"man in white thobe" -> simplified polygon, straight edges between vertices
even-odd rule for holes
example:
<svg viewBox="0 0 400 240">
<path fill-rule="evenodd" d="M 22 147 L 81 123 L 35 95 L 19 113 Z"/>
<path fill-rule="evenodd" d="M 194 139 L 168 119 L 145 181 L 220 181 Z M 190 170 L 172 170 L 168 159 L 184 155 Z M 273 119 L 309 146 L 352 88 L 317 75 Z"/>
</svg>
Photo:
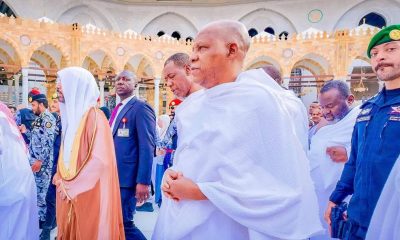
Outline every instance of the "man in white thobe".
<svg viewBox="0 0 400 240">
<path fill-rule="evenodd" d="M 308 161 L 300 143 L 291 127 L 290 118 L 279 95 L 255 81 L 236 81 L 240 72 L 250 43 L 246 28 L 237 21 L 219 21 L 208 25 L 200 31 L 194 42 L 191 67 L 193 79 L 206 89 L 204 94 L 182 106 L 176 112 L 179 139 L 173 169 L 167 171 L 164 176 L 163 191 L 168 198 L 162 205 L 153 235 L 153 239 L 278 239 L 306 239 L 322 230 L 318 216 L 317 200 L 309 172 Z"/>
<path fill-rule="evenodd" d="M 37 216 L 37 203 L 36 184 L 28 159 L 29 153 L 22 136 L 14 120 L 12 115 L 7 106 L 0 102 L 0 197 L 0 239 L 39 239 L 39 224 Z"/>
<path fill-rule="evenodd" d="M 325 233 L 311 238 L 313 240 L 326 240 L 331 239 L 329 231 L 329 226 L 323 221 L 324 213 L 330 195 L 334 189 L 341 175 L 344 165 L 348 159 L 350 152 L 352 133 L 356 119 L 360 111 L 359 107 L 350 108 L 354 101 L 354 97 L 350 92 L 350 90 L 346 82 L 338 80 L 332 80 L 324 84 L 320 91 L 320 102 L 324 118 L 328 121 L 328 125 L 321 127 L 315 134 L 311 140 L 309 155 L 311 175 L 314 182 L 319 203 L 319 215 L 322 222 L 324 223 Z"/>
</svg>

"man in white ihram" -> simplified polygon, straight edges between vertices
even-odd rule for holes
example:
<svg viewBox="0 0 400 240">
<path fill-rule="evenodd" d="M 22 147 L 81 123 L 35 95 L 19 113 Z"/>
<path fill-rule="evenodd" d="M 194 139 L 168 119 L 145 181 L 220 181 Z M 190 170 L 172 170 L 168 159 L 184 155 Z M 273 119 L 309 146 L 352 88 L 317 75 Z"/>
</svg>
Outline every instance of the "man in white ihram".
<svg viewBox="0 0 400 240">
<path fill-rule="evenodd" d="M 349 88 L 346 82 L 339 80 L 333 80 L 325 83 L 321 89 L 319 98 L 324 118 L 327 120 L 327 125 L 318 129 L 314 136 L 312 137 L 310 146 L 309 157 L 311 169 L 311 175 L 314 182 L 319 203 L 320 215 L 321 220 L 324 224 L 326 232 L 310 239 L 315 240 L 326 240 L 331 239 L 329 231 L 329 227 L 323 220 L 324 213 L 330 195 L 333 191 L 338 180 L 339 180 L 345 164 L 350 156 L 351 140 L 356 119 L 360 111 L 359 107 L 350 108 L 354 101 L 354 97 L 351 93 Z"/>
<path fill-rule="evenodd" d="M 207 25 L 198 35 L 194 43 L 191 68 L 194 81 L 206 89 L 203 95 L 195 100 L 202 103 L 192 108 L 178 108 L 176 113 L 179 139 L 173 170 L 167 170 L 164 176 L 163 191 L 168 198 L 162 205 L 152 239 L 162 240 L 167 239 L 244 239 L 306 239 L 322 230 L 318 215 L 317 201 L 309 172 L 308 160 L 292 128 L 286 127 L 291 125 L 288 114 L 277 94 L 264 86 L 253 81 L 235 82 L 241 71 L 250 42 L 245 25 L 235 21 L 220 21 Z"/>
<path fill-rule="evenodd" d="M 0 102 L 0 239 L 30 239 L 34 240 L 39 238 L 39 224 L 37 215 L 38 211 L 37 204 L 36 183 L 28 160 L 29 154 L 23 138 L 18 128 L 10 111 L 7 106 Z"/>
<path fill-rule="evenodd" d="M 286 90 L 278 84 L 283 81 L 282 80 L 278 69 L 271 65 L 267 65 L 259 69 L 254 69 L 246 71 L 240 74 L 237 81 L 255 81 L 270 88 L 270 91 L 276 91 L 283 100 L 283 104 L 286 108 L 290 117 L 294 129 L 293 129 L 302 145 L 304 151 L 307 152 L 308 150 L 308 126 L 309 122 L 308 118 L 308 114 L 305 106 L 302 102 L 291 90 Z"/>
</svg>

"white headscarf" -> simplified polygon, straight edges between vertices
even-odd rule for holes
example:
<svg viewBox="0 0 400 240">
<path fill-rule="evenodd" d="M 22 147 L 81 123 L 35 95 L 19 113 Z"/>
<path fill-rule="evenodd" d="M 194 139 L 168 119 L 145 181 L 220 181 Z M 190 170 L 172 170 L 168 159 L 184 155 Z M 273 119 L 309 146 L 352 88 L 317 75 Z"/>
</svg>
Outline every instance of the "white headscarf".
<svg viewBox="0 0 400 240">
<path fill-rule="evenodd" d="M 99 95 L 99 90 L 93 75 L 88 71 L 80 67 L 68 67 L 58 72 L 58 81 L 60 81 L 62 85 L 62 89 L 65 101 L 65 103 L 60 102 L 60 108 L 62 127 L 64 149 L 63 158 L 65 165 L 69 167 L 70 157 L 74 139 L 80 123 L 85 113 L 92 107 L 96 106 Z"/>
</svg>

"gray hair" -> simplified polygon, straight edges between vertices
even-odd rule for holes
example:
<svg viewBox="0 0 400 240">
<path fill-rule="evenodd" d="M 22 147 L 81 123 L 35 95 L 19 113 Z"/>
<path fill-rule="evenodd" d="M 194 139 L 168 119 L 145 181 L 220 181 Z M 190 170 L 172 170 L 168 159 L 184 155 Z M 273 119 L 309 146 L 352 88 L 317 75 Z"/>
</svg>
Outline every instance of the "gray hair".
<svg viewBox="0 0 400 240">
<path fill-rule="evenodd" d="M 183 67 L 186 65 L 189 65 L 190 67 L 190 63 L 191 63 L 189 55 L 185 53 L 176 53 L 172 55 L 165 61 L 164 66 L 164 67 L 171 62 L 173 62 L 176 66 Z"/>
<path fill-rule="evenodd" d="M 136 84 L 138 81 L 138 77 L 133 72 L 126 70 L 124 70 L 118 74 L 115 79 L 116 79 L 117 82 L 121 77 L 124 77 L 134 81 Z"/>
<path fill-rule="evenodd" d="M 351 94 L 350 89 L 346 82 L 341 80 L 329 80 L 331 81 L 327 81 L 320 90 L 320 92 L 321 94 L 326 92 L 332 89 L 337 89 L 340 95 L 344 98 L 346 98 L 350 96 Z"/>
</svg>

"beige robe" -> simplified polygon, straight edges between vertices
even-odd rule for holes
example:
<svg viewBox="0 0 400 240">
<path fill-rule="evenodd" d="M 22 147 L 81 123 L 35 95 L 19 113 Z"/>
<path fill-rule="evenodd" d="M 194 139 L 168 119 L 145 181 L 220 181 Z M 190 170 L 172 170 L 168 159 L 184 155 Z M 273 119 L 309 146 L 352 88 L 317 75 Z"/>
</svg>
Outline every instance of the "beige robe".
<svg viewBox="0 0 400 240">
<path fill-rule="evenodd" d="M 59 193 L 57 193 L 57 215 L 58 235 L 57 239 L 64 240 L 80 239 L 84 240 L 89 239 L 125 239 L 123 225 L 119 186 L 113 141 L 108 122 L 102 113 L 101 115 L 98 109 L 91 108 L 85 115 L 82 120 L 76 136 L 74 140 L 69 167 L 65 166 L 62 157 L 63 146 L 61 146 L 59 163 L 57 173 L 53 180 L 55 184 L 57 180 L 62 179 L 71 200 L 62 200 Z"/>
</svg>

